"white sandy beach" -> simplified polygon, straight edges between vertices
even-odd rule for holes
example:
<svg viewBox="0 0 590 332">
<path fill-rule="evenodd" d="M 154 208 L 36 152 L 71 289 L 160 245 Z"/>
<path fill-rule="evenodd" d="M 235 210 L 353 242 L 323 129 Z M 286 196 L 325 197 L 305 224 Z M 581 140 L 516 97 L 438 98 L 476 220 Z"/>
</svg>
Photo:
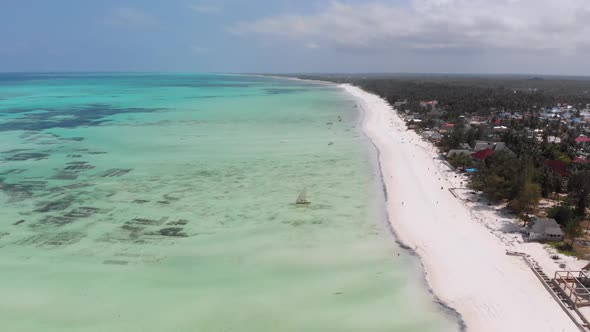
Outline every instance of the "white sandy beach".
<svg viewBox="0 0 590 332">
<path fill-rule="evenodd" d="M 414 132 L 407 130 L 403 121 L 385 100 L 350 85 L 342 85 L 346 91 L 357 98 L 360 106 L 364 109 L 363 130 L 378 149 L 381 168 L 388 195 L 387 205 L 390 221 L 401 242 L 415 249 L 422 260 L 428 283 L 439 298 L 462 315 L 468 331 L 578 331 L 577 327 L 563 311 L 520 257 L 506 256 L 506 250 L 528 252 L 550 276 L 558 267 L 541 244 L 524 243 L 519 235 L 507 233 L 499 229 L 507 222 L 499 219 L 497 212 L 483 207 L 478 211 L 452 195 L 448 189 L 460 187 L 461 176 L 451 171 L 439 158 L 434 147 Z M 585 263 L 574 259 L 565 258 L 568 268 L 573 269 Z"/>
</svg>

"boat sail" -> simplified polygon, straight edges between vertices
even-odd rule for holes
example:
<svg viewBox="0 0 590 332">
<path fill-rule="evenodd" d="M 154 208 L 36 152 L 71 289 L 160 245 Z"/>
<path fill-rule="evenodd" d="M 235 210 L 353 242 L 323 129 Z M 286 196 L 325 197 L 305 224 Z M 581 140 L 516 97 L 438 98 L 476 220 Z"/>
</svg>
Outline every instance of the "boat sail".
<svg viewBox="0 0 590 332">
<path fill-rule="evenodd" d="M 303 191 L 301 191 L 296 201 L 296 204 L 299 205 L 308 205 L 312 202 L 307 201 L 306 196 L 306 189 L 303 189 Z"/>
</svg>

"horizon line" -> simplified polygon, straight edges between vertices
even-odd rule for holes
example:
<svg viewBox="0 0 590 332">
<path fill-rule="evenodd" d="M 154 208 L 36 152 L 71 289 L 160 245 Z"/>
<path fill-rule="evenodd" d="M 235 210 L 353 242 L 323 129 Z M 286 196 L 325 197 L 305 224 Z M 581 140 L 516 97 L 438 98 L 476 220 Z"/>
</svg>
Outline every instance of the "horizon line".
<svg viewBox="0 0 590 332">
<path fill-rule="evenodd" d="M 112 70 L 79 70 L 57 71 L 43 71 L 0 71 L 0 75 L 7 74 L 173 74 L 196 75 L 263 75 L 267 76 L 274 75 L 282 76 L 305 75 L 315 75 L 319 76 L 334 75 L 342 76 L 343 75 L 350 75 L 354 76 L 367 75 L 375 76 L 379 75 L 402 76 L 489 76 L 518 76 L 549 77 L 565 77 L 590 78 L 590 74 L 583 75 L 565 74 L 520 73 L 496 73 L 474 72 L 390 72 L 386 71 L 380 72 L 376 71 L 360 72 L 222 72 L 213 71 L 209 72 L 187 71 L 144 71 L 128 70 L 124 71 Z"/>
</svg>

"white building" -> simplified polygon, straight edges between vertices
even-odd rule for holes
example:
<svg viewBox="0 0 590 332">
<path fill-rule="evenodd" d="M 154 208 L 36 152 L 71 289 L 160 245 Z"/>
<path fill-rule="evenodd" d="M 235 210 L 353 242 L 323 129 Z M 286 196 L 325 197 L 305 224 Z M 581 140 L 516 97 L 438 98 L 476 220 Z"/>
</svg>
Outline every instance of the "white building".
<svg viewBox="0 0 590 332">
<path fill-rule="evenodd" d="M 528 231 L 530 241 L 559 241 L 564 238 L 564 234 L 559 225 L 554 219 L 548 218 L 537 218 L 529 228 Z"/>
</svg>

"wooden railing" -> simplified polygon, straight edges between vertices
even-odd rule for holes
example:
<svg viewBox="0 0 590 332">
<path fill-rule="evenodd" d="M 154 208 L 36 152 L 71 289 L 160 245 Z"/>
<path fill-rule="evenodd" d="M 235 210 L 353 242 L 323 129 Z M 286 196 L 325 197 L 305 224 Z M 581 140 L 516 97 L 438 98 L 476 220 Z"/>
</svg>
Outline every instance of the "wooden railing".
<svg viewBox="0 0 590 332">
<path fill-rule="evenodd" d="M 506 254 L 512 256 L 518 256 L 522 258 L 541 282 L 545 288 L 577 327 L 581 331 L 585 332 L 590 331 L 590 323 L 572 302 L 570 305 L 571 299 L 564 297 L 566 295 L 555 280 L 550 280 L 542 270 L 539 265 L 530 255 L 520 252 L 506 251 Z M 579 320 L 573 315 L 572 311 L 577 314 Z"/>
<path fill-rule="evenodd" d="M 583 281 L 590 281 L 589 277 L 585 272 L 581 271 L 556 271 L 554 280 L 561 286 L 563 284 L 563 290 L 566 294 L 573 302 L 576 307 L 586 306 L 590 305 L 590 290 L 586 287 L 584 285 Z"/>
</svg>

